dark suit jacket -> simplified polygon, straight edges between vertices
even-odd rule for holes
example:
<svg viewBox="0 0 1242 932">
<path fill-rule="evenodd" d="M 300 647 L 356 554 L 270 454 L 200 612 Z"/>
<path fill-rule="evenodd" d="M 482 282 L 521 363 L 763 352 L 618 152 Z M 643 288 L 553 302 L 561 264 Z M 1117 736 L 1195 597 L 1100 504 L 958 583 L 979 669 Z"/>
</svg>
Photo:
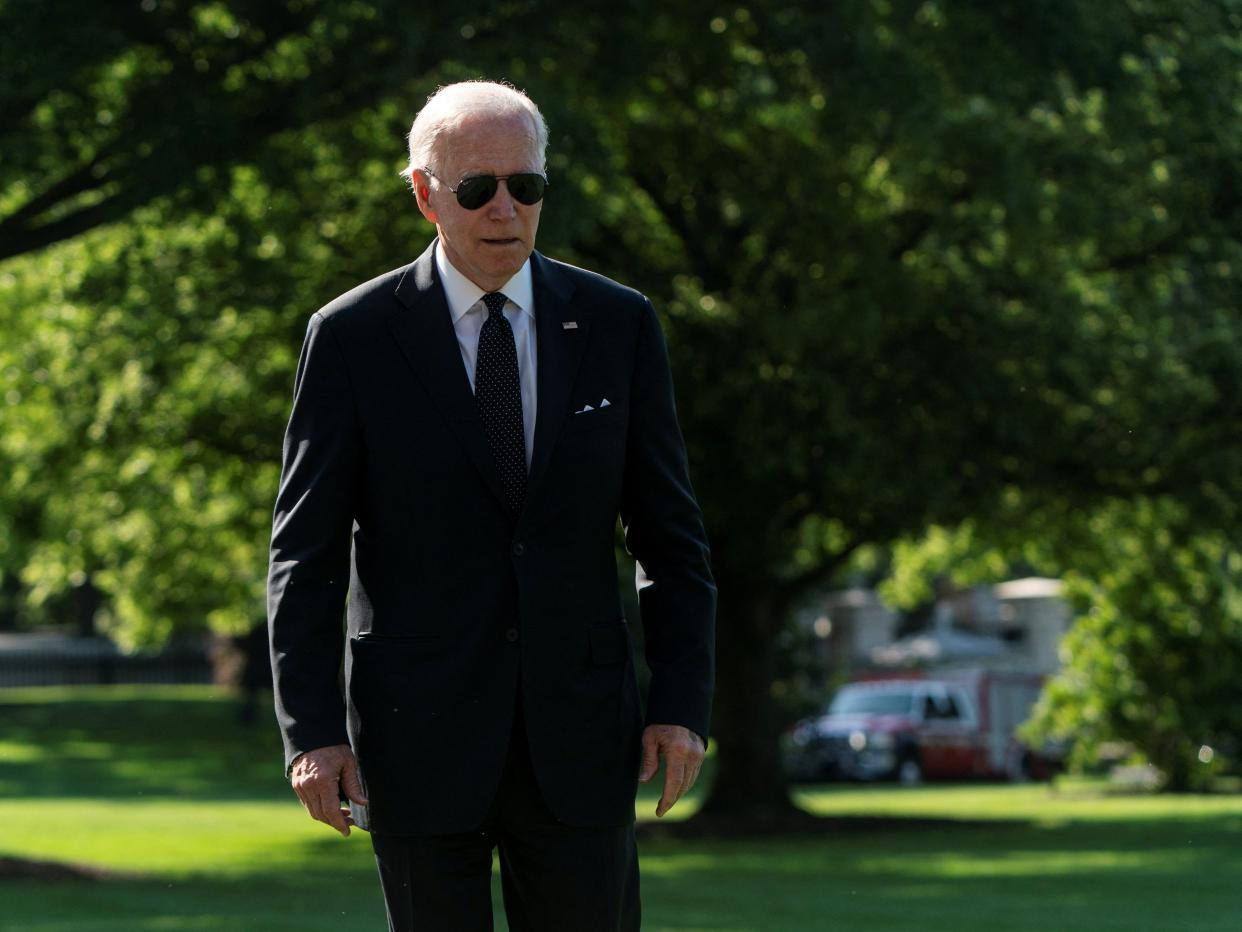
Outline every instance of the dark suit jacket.
<svg viewBox="0 0 1242 932">
<path fill-rule="evenodd" d="M 639 593 L 647 659 L 653 673 L 646 722 L 683 725 L 706 736 L 713 683 L 715 591 L 701 516 L 689 483 L 664 341 L 648 299 L 601 276 L 533 254 L 532 265 L 536 309 L 538 414 L 527 502 L 517 519 L 507 511 L 429 247 L 419 260 L 351 290 L 312 316 L 299 363 L 274 519 L 268 602 L 277 710 L 288 762 L 305 750 L 349 742 L 358 755 L 370 806 L 353 812 L 359 826 L 380 832 L 428 834 L 470 830 L 481 822 L 498 786 L 519 688 L 538 782 L 557 818 L 576 825 L 622 824 L 632 818 L 643 721 L 627 624 L 620 604 L 614 546 L 618 513 L 631 551 L 652 582 Z"/>
</svg>

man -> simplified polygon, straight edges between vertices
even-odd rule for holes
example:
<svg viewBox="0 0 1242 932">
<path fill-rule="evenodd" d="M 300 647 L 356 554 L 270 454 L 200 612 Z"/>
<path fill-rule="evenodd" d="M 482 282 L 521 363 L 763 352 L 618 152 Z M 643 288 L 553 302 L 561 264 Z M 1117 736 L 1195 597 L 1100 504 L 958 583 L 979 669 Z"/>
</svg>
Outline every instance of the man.
<svg viewBox="0 0 1242 932">
<path fill-rule="evenodd" d="M 511 929 L 638 929 L 639 905 L 633 825 L 636 779 L 650 780 L 664 762 L 660 817 L 694 784 L 705 750 L 713 676 L 715 592 L 701 517 L 689 483 L 664 344 L 652 305 L 638 292 L 533 252 L 545 185 L 546 126 L 535 104 L 513 88 L 484 81 L 445 86 L 429 99 L 410 130 L 408 175 L 419 209 L 438 235 L 421 257 L 338 298 L 312 317 L 299 364 L 274 522 L 269 589 L 269 614 L 277 709 L 294 788 L 311 815 L 348 836 L 351 824 L 370 830 L 392 929 L 491 930 L 490 878 L 493 848 L 499 852 L 505 906 Z M 628 629 L 619 598 L 613 541 L 618 514 L 630 549 L 649 581 L 640 592 L 646 656 L 653 673 L 643 725 Z"/>
</svg>

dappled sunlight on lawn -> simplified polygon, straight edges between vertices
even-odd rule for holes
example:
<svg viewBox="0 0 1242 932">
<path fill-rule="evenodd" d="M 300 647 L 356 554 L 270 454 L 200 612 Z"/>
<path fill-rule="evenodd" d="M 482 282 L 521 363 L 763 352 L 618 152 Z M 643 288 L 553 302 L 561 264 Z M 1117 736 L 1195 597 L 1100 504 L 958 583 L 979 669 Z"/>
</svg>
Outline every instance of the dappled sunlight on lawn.
<svg viewBox="0 0 1242 932">
<path fill-rule="evenodd" d="M 1167 847 L 1149 851 L 1012 850 L 988 852 L 982 855 L 952 854 L 940 857 L 915 860 L 903 853 L 879 858 L 861 858 L 853 865 L 859 872 L 916 875 L 920 877 L 954 879 L 974 879 L 1012 877 L 1033 877 L 1119 871 L 1134 872 L 1183 868 L 1203 858 L 1206 854 L 1182 850 L 1171 850 Z"/>
<path fill-rule="evenodd" d="M 226 799 L 269 798 L 289 792 L 282 775 L 280 741 L 269 708 L 256 724 L 242 727 L 237 720 L 237 699 L 210 686 L 112 686 L 108 687 L 44 687 L 0 690 L 0 720 L 5 722 L 4 753 L 0 755 L 0 793 L 5 796 L 118 798 L 129 799 L 144 795 Z"/>
<path fill-rule="evenodd" d="M 371 848 L 365 832 L 353 832 L 348 840 L 309 818 L 291 794 L 287 803 L 203 803 L 192 800 L 100 801 L 74 799 L 29 803 L 0 800 L 0 823 L 6 826 L 0 850 L 22 856 L 107 867 L 127 872 L 182 876 L 205 872 L 221 875 L 241 875 L 286 871 L 372 871 Z"/>
<path fill-rule="evenodd" d="M 808 786 L 796 791 L 800 805 L 828 817 L 820 834 L 762 839 L 680 839 L 676 833 L 640 833 L 645 928 L 651 932 L 782 932 L 870 930 L 1072 932 L 1141 928 L 1233 932 L 1242 906 L 1235 879 L 1242 870 L 1242 796 L 1120 796 L 1098 781 L 1058 781 L 1057 785 Z M 282 778 L 275 727 L 241 728 L 231 699 L 206 689 L 121 689 L 0 692 L 6 730 L 0 760 L 0 854 L 99 866 L 119 875 L 96 883 L 6 883 L 0 925 L 28 932 L 145 932 L 151 930 L 318 932 L 383 928 L 383 910 L 368 836 L 357 830 L 348 840 L 310 820 Z M 675 823 L 694 815 L 710 785 L 710 768 L 703 782 L 661 822 Z M 636 812 L 645 827 L 652 826 L 659 781 L 641 787 Z M 493 897 L 500 916 L 499 883 L 493 877 Z M 1056 903 L 1056 924 L 1049 925 L 1048 904 Z"/>
<path fill-rule="evenodd" d="M 1168 794 L 1119 792 L 1100 779 L 1061 778 L 1054 784 L 975 784 L 927 785 L 919 787 L 828 785 L 800 788 L 794 795 L 799 805 L 816 814 L 837 816 L 866 815 L 983 820 L 1019 820 L 1048 825 L 1069 821 L 1110 821 L 1114 820 L 1211 819 L 1242 830 L 1242 794 Z"/>
</svg>

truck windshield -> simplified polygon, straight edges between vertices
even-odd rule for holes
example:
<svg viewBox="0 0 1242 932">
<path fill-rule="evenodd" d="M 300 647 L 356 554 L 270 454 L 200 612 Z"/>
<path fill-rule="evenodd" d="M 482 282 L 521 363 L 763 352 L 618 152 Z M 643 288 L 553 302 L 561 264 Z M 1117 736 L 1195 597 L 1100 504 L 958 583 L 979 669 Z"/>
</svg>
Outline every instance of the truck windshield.
<svg viewBox="0 0 1242 932">
<path fill-rule="evenodd" d="M 883 692 L 867 690 L 854 690 L 846 689 L 839 693 L 832 702 L 829 708 L 829 714 L 910 715 L 913 704 L 913 695 L 909 692 Z"/>
</svg>

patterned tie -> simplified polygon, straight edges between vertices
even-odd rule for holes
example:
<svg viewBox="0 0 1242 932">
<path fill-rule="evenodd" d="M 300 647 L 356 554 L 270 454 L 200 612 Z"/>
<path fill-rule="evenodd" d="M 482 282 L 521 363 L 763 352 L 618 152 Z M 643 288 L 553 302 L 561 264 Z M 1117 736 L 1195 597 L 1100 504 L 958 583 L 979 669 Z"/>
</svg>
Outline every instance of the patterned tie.
<svg viewBox="0 0 1242 932">
<path fill-rule="evenodd" d="M 515 344 L 512 328 L 502 312 L 507 299 L 503 293 L 493 292 L 482 296 L 489 313 L 480 332 L 476 365 L 475 396 L 489 446 L 498 467 L 505 498 L 514 516 L 522 511 L 527 488 L 527 476 L 522 402 Z"/>
</svg>

